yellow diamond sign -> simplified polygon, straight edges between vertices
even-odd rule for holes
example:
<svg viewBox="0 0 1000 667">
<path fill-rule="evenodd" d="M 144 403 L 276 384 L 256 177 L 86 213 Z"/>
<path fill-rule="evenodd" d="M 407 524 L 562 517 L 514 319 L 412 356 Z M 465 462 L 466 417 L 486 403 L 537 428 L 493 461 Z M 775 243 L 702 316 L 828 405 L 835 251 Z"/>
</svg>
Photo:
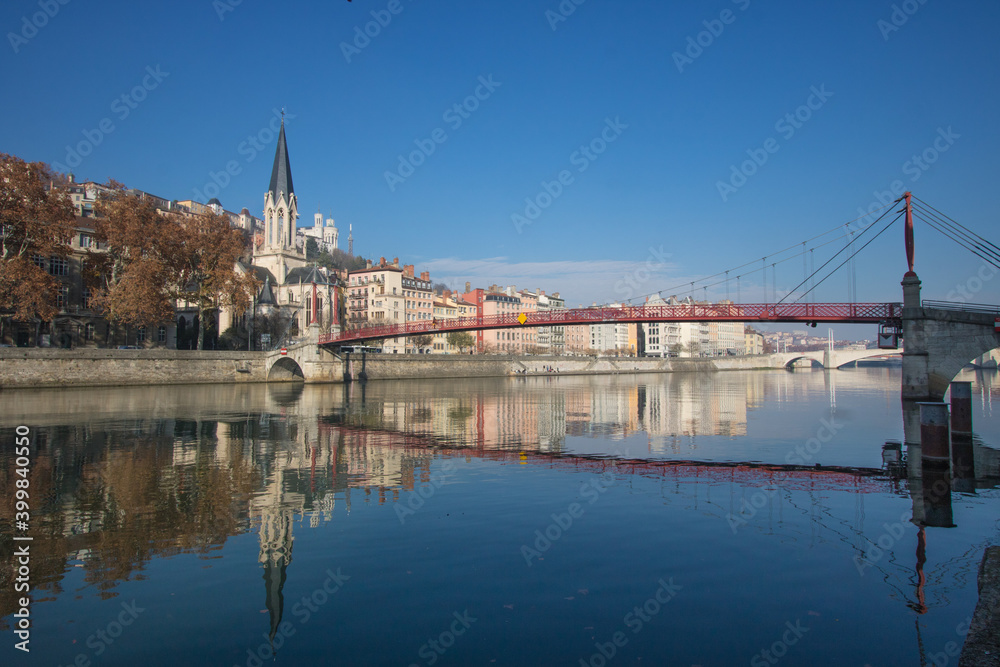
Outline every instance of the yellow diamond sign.
<svg viewBox="0 0 1000 667">
<path fill-rule="evenodd" d="M 526 314 L 522 312 L 517 318 L 519 322 L 523 325 L 527 320 L 527 316 Z"/>
</svg>

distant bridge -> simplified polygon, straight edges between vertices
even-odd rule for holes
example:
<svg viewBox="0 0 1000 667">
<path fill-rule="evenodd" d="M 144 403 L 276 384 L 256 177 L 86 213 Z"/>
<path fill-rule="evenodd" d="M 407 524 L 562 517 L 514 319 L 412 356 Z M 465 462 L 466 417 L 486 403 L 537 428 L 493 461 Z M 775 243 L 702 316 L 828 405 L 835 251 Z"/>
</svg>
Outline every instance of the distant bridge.
<svg viewBox="0 0 1000 667">
<path fill-rule="evenodd" d="M 465 331 L 477 331 L 495 329 L 585 325 L 608 323 L 689 322 L 826 323 L 868 323 L 901 326 L 902 305 L 897 303 L 770 303 L 766 304 L 691 304 L 600 307 L 502 314 L 498 315 L 426 320 L 401 324 L 368 326 L 320 336 L 318 343 L 323 346 L 338 346 L 358 344 L 368 340 Z"/>
<path fill-rule="evenodd" d="M 860 360 L 893 355 L 902 355 L 905 350 L 901 348 L 893 349 L 875 349 L 854 350 L 834 349 L 832 352 L 828 349 L 811 351 L 775 353 L 769 356 L 783 360 L 786 367 L 793 365 L 797 361 L 804 359 L 821 364 L 826 369 L 839 368 Z"/>
</svg>

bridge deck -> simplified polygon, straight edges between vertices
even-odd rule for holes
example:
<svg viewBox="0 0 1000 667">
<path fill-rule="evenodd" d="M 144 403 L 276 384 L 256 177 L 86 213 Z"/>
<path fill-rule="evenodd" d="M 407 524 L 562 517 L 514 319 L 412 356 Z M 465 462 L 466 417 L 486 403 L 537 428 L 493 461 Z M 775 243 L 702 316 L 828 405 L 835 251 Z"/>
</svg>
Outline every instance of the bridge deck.
<svg viewBox="0 0 1000 667">
<path fill-rule="evenodd" d="M 585 308 L 548 311 L 537 311 L 414 322 L 402 324 L 368 326 L 320 337 L 319 345 L 341 345 L 376 339 L 460 331 L 473 331 L 506 328 L 523 328 L 582 325 L 606 323 L 673 322 L 762 322 L 895 323 L 901 318 L 902 306 L 898 303 L 791 303 L 787 304 L 692 304 Z M 523 324 L 518 318 L 524 315 Z"/>
</svg>

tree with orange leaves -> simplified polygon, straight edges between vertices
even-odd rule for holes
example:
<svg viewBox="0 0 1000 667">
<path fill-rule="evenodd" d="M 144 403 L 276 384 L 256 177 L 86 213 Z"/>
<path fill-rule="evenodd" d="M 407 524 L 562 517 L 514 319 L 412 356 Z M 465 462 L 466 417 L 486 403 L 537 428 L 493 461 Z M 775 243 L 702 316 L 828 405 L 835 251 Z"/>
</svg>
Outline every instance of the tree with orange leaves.
<svg viewBox="0 0 1000 667">
<path fill-rule="evenodd" d="M 232 228 L 227 217 L 212 213 L 185 217 L 158 211 L 152 201 L 128 190 L 112 180 L 96 208 L 99 217 L 95 226 L 95 238 L 106 248 L 91 254 L 89 281 L 97 288 L 93 301 L 112 322 L 138 326 L 145 326 L 173 320 L 176 303 L 179 299 L 196 305 L 199 325 L 197 349 L 203 349 L 205 314 L 228 306 L 238 315 L 246 311 L 257 286 L 252 276 L 237 272 L 236 264 L 246 249 L 242 230 Z"/>
<path fill-rule="evenodd" d="M 0 153 L 0 312 L 5 312 L 18 322 L 50 320 L 57 314 L 56 295 L 59 288 L 58 282 L 43 268 L 44 260 L 54 257 L 67 257 L 70 252 L 69 244 L 73 236 L 75 219 L 72 205 L 66 193 L 57 189 L 47 190 L 45 184 L 52 181 L 53 175 L 48 166 L 41 162 L 28 163 L 18 157 Z"/>
<path fill-rule="evenodd" d="M 102 195 L 96 205 L 95 237 L 102 249 L 88 254 L 86 279 L 94 291 L 93 306 L 104 314 L 112 324 L 147 326 L 174 320 L 173 290 L 178 276 L 176 260 L 181 242 L 179 225 L 173 217 L 160 214 L 152 201 L 128 190 L 120 183 L 108 181 L 109 191 Z"/>
<path fill-rule="evenodd" d="M 193 216 L 179 221 L 180 227 L 180 242 L 177 249 L 176 264 L 178 271 L 178 291 L 175 297 L 194 303 L 198 309 L 197 349 L 204 349 L 205 314 L 227 306 L 237 315 L 241 315 L 250 307 L 252 297 L 260 286 L 251 274 L 237 271 L 236 264 L 246 250 L 243 231 L 231 226 L 228 217 L 213 212 L 206 215 Z"/>
</svg>

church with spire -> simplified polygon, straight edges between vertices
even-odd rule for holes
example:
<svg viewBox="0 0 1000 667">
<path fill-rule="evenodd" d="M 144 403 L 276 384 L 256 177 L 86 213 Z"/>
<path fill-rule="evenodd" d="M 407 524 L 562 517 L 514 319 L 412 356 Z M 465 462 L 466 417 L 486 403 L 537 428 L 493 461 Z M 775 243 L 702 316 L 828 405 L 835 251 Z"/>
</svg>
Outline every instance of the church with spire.
<svg viewBox="0 0 1000 667">
<path fill-rule="evenodd" d="M 282 285 L 292 269 L 303 268 L 307 264 L 305 254 L 297 250 L 295 240 L 298 215 L 298 202 L 294 190 L 284 125 L 282 120 L 268 191 L 265 196 L 264 209 L 264 234 L 260 245 L 254 249 L 253 265 L 268 270 Z"/>
<path fill-rule="evenodd" d="M 300 250 L 296 240 L 298 214 L 298 200 L 294 188 L 285 128 L 282 119 L 268 191 L 265 195 L 263 235 L 254 237 L 251 266 L 241 266 L 242 270 L 252 272 L 262 285 L 252 310 L 256 315 L 278 315 L 288 323 L 286 339 L 296 336 L 301 337 L 309 331 L 325 333 L 340 329 L 338 281 L 335 273 L 307 261 L 304 247 Z M 336 230 L 334 226 L 331 240 L 336 244 Z M 220 327 L 223 331 L 227 323 L 220 322 Z"/>
</svg>

